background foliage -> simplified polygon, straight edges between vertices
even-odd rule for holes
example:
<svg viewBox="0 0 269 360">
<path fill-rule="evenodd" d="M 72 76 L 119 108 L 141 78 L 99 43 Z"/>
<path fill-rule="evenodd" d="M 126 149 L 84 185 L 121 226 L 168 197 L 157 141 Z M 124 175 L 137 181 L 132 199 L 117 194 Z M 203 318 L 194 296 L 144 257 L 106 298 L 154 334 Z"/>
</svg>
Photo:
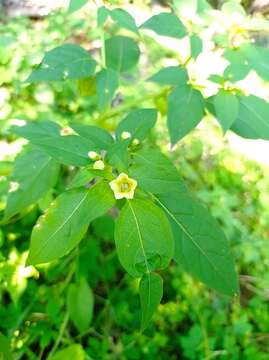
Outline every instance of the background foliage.
<svg viewBox="0 0 269 360">
<path fill-rule="evenodd" d="M 6 225 L 1 225 L 0 234 L 0 280 L 1 286 L 0 329 L 3 334 L 0 338 L 0 348 L 7 360 L 10 346 L 15 359 L 44 359 L 57 348 L 68 348 L 68 353 L 55 352 L 54 359 L 74 358 L 78 359 L 153 359 L 159 356 L 163 359 L 214 359 L 268 359 L 269 326 L 268 297 L 268 230 L 269 204 L 268 200 L 269 180 L 268 168 L 247 159 L 231 150 L 219 127 L 208 118 L 203 125 L 184 139 L 171 155 L 185 180 L 198 197 L 206 204 L 217 219 L 228 237 L 236 259 L 237 269 L 240 274 L 241 297 L 233 302 L 203 286 L 174 265 L 161 275 L 164 279 L 164 297 L 151 325 L 143 334 L 139 330 L 140 308 L 138 294 L 138 283 L 122 271 L 114 247 L 114 216 L 104 216 L 94 221 L 80 247 L 79 253 L 73 252 L 62 260 L 36 268 L 24 266 L 29 246 L 29 234 L 38 217 L 54 197 L 63 191 L 73 175 L 73 168 L 67 165 L 61 168 L 59 180 L 53 190 L 46 194 L 36 205 L 26 209 L 22 217 Z M 13 167 L 13 161 L 25 141 L 11 134 L 8 129 L 19 120 L 52 119 L 64 125 L 75 118 L 78 122 L 90 124 L 92 120 L 92 113 L 98 100 L 94 97 L 80 95 L 85 89 L 82 84 L 72 81 L 31 84 L 22 83 L 29 75 L 29 70 L 43 58 L 44 49 L 51 49 L 67 40 L 82 44 L 94 54 L 99 44 L 94 40 L 100 36 L 93 19 L 86 21 L 81 15 L 59 12 L 37 21 L 21 18 L 2 22 L 0 30 L 0 130 L 1 134 L 0 191 L 0 210 L 4 211 L 8 186 L 8 179 Z M 84 327 L 82 322 L 69 322 L 65 302 L 73 302 L 73 311 L 77 314 L 84 299 L 88 299 L 87 309 L 92 308 L 91 293 L 87 285 L 79 283 L 75 289 L 69 286 L 72 278 L 80 278 L 82 274 L 86 277 L 93 292 L 95 301 L 90 328 Z M 142 70 L 144 78 L 152 74 L 159 68 L 161 57 L 165 58 L 168 64 L 173 51 L 160 48 L 153 38 L 145 37 L 145 49 L 150 45 L 151 51 Z M 142 97 L 147 96 L 143 84 L 137 83 L 134 90 L 126 85 L 130 81 L 135 83 L 139 73 L 136 69 L 123 80 L 114 103 L 121 102 L 123 96 L 127 107 Z M 151 136 L 151 141 L 159 144 L 164 152 L 168 150 L 167 129 L 161 120 L 156 131 Z M 118 121 L 117 113 L 111 120 L 101 119 L 108 129 L 114 129 Z M 161 111 L 165 105 L 162 95 L 153 99 Z M 77 304 L 71 300 L 74 293 L 80 293 L 82 301 Z"/>
</svg>

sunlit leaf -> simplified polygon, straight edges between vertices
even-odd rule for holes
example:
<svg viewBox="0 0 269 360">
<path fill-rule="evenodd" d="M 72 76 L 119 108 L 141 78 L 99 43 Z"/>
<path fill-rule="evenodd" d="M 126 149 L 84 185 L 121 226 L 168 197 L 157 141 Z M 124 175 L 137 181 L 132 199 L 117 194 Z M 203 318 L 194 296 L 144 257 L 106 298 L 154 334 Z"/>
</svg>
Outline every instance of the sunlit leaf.
<svg viewBox="0 0 269 360">
<path fill-rule="evenodd" d="M 177 86 L 178 85 L 182 85 L 186 83 L 188 79 L 188 77 L 187 73 L 185 69 L 178 66 L 171 66 L 162 69 L 148 79 L 148 81 L 155 82 L 161 85 L 173 85 Z"/>
<path fill-rule="evenodd" d="M 31 238 L 30 251 L 27 261 L 28 264 L 36 264 L 48 262 L 63 256 L 77 245 L 86 232 L 91 221 L 107 212 L 114 205 L 114 197 L 111 190 L 105 182 L 100 182 L 89 189 L 78 188 L 70 190 L 60 195 L 51 205 L 45 215 L 41 216 L 34 227 Z"/>
<path fill-rule="evenodd" d="M 121 264 L 129 274 L 135 277 L 139 277 L 148 272 L 164 268 L 168 265 L 173 255 L 174 245 L 170 225 L 162 210 L 157 206 L 148 200 L 133 199 L 128 201 L 122 209 L 116 223 L 115 232 L 115 239 L 117 251 Z"/>
<path fill-rule="evenodd" d="M 119 80 L 118 73 L 113 70 L 109 69 L 103 69 L 97 74 L 96 79 L 97 91 L 98 103 L 98 107 L 103 110 L 108 106 L 109 106 L 117 89 L 119 84 Z"/>
<path fill-rule="evenodd" d="M 70 0 L 69 5 L 68 12 L 71 13 L 72 13 L 78 10 L 84 6 L 89 1 L 87 0 Z"/>
<path fill-rule="evenodd" d="M 224 90 L 220 90 L 213 98 L 214 105 L 217 118 L 217 119 L 220 123 L 223 129 L 224 133 L 230 128 L 237 118 L 238 117 L 239 107 L 239 102 L 236 95 L 234 95 L 230 92 Z"/>
</svg>

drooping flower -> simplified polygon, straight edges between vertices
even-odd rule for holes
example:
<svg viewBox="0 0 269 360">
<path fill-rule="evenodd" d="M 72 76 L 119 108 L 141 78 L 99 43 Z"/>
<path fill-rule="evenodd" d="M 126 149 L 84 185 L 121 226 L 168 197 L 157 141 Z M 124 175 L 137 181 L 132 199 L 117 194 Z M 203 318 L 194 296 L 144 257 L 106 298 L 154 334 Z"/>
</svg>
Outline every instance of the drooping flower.
<svg viewBox="0 0 269 360">
<path fill-rule="evenodd" d="M 134 193 L 137 185 L 137 181 L 131 178 L 129 178 L 127 174 L 123 173 L 121 173 L 117 178 L 109 183 L 110 186 L 114 193 L 115 198 L 118 199 L 126 198 L 127 199 L 131 199 L 134 197 Z"/>
</svg>

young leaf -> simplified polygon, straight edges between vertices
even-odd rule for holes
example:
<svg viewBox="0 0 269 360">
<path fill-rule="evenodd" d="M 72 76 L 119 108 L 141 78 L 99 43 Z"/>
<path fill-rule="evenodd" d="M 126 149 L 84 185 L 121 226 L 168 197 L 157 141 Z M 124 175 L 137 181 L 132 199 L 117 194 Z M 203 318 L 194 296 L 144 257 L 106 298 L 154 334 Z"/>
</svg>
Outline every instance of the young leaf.
<svg viewBox="0 0 269 360">
<path fill-rule="evenodd" d="M 154 313 L 161 301 L 163 294 L 163 281 L 160 275 L 155 273 L 149 273 L 144 275 L 140 281 L 139 287 L 139 291 L 142 311 L 141 330 L 143 331 L 149 324 Z"/>
<path fill-rule="evenodd" d="M 86 168 L 83 168 L 79 170 L 70 183 L 67 188 L 68 190 L 73 188 L 82 187 L 90 183 L 90 181 L 94 179 L 96 176 L 95 174 Z"/>
<path fill-rule="evenodd" d="M 164 268 L 168 265 L 173 255 L 174 247 L 170 224 L 161 209 L 148 200 L 142 200 L 134 199 L 128 201 L 122 209 L 116 223 L 115 232 L 115 239 L 117 251 L 121 264 L 129 274 L 135 277 L 140 277 L 145 273 Z"/>
<path fill-rule="evenodd" d="M 128 37 L 118 35 L 110 38 L 105 41 L 105 51 L 106 63 L 107 67 L 114 70 L 118 72 L 124 72 L 129 70 L 135 66 L 139 62 L 140 52 L 138 45 L 134 41 L 134 40 Z"/>
<path fill-rule="evenodd" d="M 236 95 L 234 95 L 230 92 L 221 89 L 213 98 L 214 106 L 216 114 L 217 119 L 221 125 L 223 129 L 224 133 L 229 129 L 230 129 L 233 123 L 234 123 L 238 116 L 239 108 L 239 102 Z"/>
<path fill-rule="evenodd" d="M 48 81 L 86 78 L 94 75 L 96 65 L 96 61 L 92 58 L 88 51 L 87 51 L 78 45 L 74 44 L 64 44 L 64 45 L 57 47 L 50 51 L 46 53 L 41 63 L 31 74 L 27 79 L 26 82 L 31 83 L 41 81 Z"/>
<path fill-rule="evenodd" d="M 26 152 L 24 152 L 16 158 L 13 172 L 11 176 L 11 184 L 16 184 L 16 188 L 10 190 L 8 194 L 7 203 L 5 211 L 5 219 L 8 219 L 23 210 L 28 206 L 36 202 L 47 193 L 50 188 L 54 186 L 57 180 L 59 172 L 59 166 L 50 156 L 36 148 L 31 148 Z"/>
<path fill-rule="evenodd" d="M 174 85 L 176 86 L 186 84 L 186 83 L 188 79 L 187 71 L 185 69 L 178 66 L 171 66 L 162 69 L 148 79 L 148 81 L 155 82 L 161 85 Z"/>
<path fill-rule="evenodd" d="M 71 13 L 72 13 L 79 10 L 81 8 L 89 1 L 87 0 L 70 0 L 69 5 L 68 12 Z"/>
<path fill-rule="evenodd" d="M 81 278 L 78 284 L 72 284 L 69 286 L 67 298 L 67 306 L 70 318 L 73 322 L 77 329 L 81 332 L 86 331 L 91 323 L 93 312 L 93 308 L 94 300 L 92 291 L 87 282 L 84 278 Z"/>
<path fill-rule="evenodd" d="M 107 212 L 114 205 L 114 197 L 108 185 L 104 182 L 100 182 L 89 189 L 85 189 L 81 188 L 68 191 L 60 195 L 51 205 L 45 215 L 40 217 L 32 232 L 30 248 L 30 252 L 27 260 L 27 264 L 36 264 L 48 262 L 63 256 L 77 245 L 84 235 L 91 221 Z"/>
<path fill-rule="evenodd" d="M 196 59 L 201 52 L 202 52 L 203 48 L 203 42 L 201 38 L 197 35 L 196 34 L 192 34 L 190 37 L 190 41 L 191 51 L 192 58 Z"/>
<path fill-rule="evenodd" d="M 124 132 L 128 132 L 131 134 L 131 138 L 134 139 L 142 140 L 145 138 L 149 131 L 155 124 L 157 120 L 157 113 L 156 109 L 137 109 L 130 112 L 127 117 L 122 120 L 116 130 L 116 135 L 117 139 L 121 139 L 121 134 Z"/>
<path fill-rule="evenodd" d="M 171 13 L 162 13 L 153 16 L 139 27 L 142 29 L 149 29 L 153 31 L 159 35 L 172 37 L 175 38 L 181 38 L 185 36 L 186 34 L 186 30 L 184 26 L 181 21 L 177 18 L 177 16 Z"/>
<path fill-rule="evenodd" d="M 186 188 L 175 167 L 159 150 L 155 149 L 148 149 L 144 150 L 141 150 L 133 154 L 133 164 L 129 170 L 131 177 L 137 179 L 139 186 L 145 191 L 151 192 L 156 194 L 163 193 L 170 191 L 185 191 Z"/>
<path fill-rule="evenodd" d="M 102 6 L 98 8 L 97 15 L 97 25 L 98 27 L 102 27 L 106 21 L 110 13 L 110 11 L 104 6 Z"/>
<path fill-rule="evenodd" d="M 239 99 L 240 104 L 238 117 L 232 127 L 232 130 L 242 137 L 253 139 L 260 139 L 269 140 L 269 103 L 261 98 L 252 95 L 246 97 L 242 95 Z"/>
<path fill-rule="evenodd" d="M 171 222 L 175 240 L 175 260 L 183 266 L 185 270 L 212 288 L 226 295 L 233 295 L 238 293 L 238 281 L 231 252 L 226 238 L 219 226 L 209 212 L 197 202 L 186 192 L 174 192 L 158 195 L 156 201 L 159 205 L 167 214 Z"/>
<path fill-rule="evenodd" d="M 75 131 L 77 133 L 91 144 L 93 144 L 93 149 L 90 150 L 93 150 L 95 149 L 100 150 L 106 150 L 112 145 L 114 141 L 112 137 L 109 132 L 106 131 L 106 130 L 96 126 L 91 125 L 75 124 L 71 124 L 71 126 Z"/>
<path fill-rule="evenodd" d="M 137 34 L 138 34 L 138 30 L 134 19 L 128 12 L 123 9 L 119 8 L 117 8 L 110 11 L 111 18 L 119 24 L 119 26 L 120 26 Z"/>
<path fill-rule="evenodd" d="M 90 77 L 86 78 L 83 78 L 78 80 L 78 84 L 79 94 L 82 96 L 92 96 L 96 95 L 96 78 L 94 77 Z"/>
<path fill-rule="evenodd" d="M 69 359 L 76 360 L 85 360 L 85 353 L 81 345 L 79 344 L 73 344 L 62 350 L 58 351 L 49 358 L 49 360 L 65 360 Z"/>
<path fill-rule="evenodd" d="M 99 109 L 103 109 L 110 105 L 114 95 L 119 85 L 119 80 L 118 73 L 110 69 L 103 69 L 97 74 L 96 78 L 97 94 L 98 101 L 98 105 Z"/>
<path fill-rule="evenodd" d="M 172 145 L 175 144 L 192 130 L 196 127 L 203 117 L 205 104 L 204 99 L 199 91 L 194 89 L 189 85 L 183 85 L 185 86 L 178 87 L 173 90 L 169 96 L 168 101 L 168 114 L 167 118 L 170 137 Z"/>
</svg>

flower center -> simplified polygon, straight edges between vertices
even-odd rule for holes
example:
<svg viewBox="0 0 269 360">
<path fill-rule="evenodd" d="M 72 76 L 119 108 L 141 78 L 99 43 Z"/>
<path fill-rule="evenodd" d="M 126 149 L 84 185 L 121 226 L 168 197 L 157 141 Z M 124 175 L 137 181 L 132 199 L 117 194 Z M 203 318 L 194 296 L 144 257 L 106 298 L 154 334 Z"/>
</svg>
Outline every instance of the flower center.
<svg viewBox="0 0 269 360">
<path fill-rule="evenodd" d="M 126 182 L 125 182 L 121 184 L 121 192 L 125 192 L 129 191 L 129 187 L 130 187 L 128 183 Z"/>
</svg>

